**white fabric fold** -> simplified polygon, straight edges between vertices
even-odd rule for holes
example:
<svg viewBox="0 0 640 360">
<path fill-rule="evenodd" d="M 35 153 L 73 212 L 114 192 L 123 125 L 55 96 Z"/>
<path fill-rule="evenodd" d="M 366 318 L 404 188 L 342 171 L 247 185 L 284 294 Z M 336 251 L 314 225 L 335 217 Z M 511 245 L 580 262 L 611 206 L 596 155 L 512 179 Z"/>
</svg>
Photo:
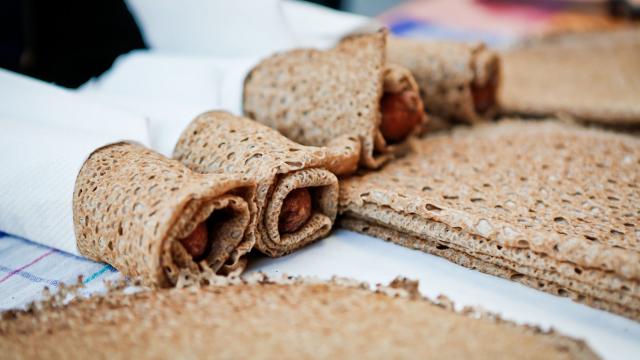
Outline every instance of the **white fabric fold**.
<svg viewBox="0 0 640 360">
<path fill-rule="evenodd" d="M 293 43 L 291 36 L 283 17 L 280 0 L 180 0 L 127 0 L 127 5 L 142 30 L 143 36 L 148 47 L 156 51 L 185 54 L 236 57 L 259 55 L 266 55 L 275 51 L 291 47 Z"/>
<path fill-rule="evenodd" d="M 286 0 L 282 2 L 282 10 L 285 20 L 292 35 L 293 40 L 297 47 L 302 47 L 331 48 L 345 35 L 366 27 L 376 29 L 385 26 L 375 20 L 361 15 L 335 10 L 325 7 L 304 1 L 292 0 Z"/>
<path fill-rule="evenodd" d="M 368 18 L 332 10 L 315 5 L 295 1 L 263 0 L 243 0 L 235 2 L 202 0 L 189 0 L 185 2 L 145 0 L 128 0 L 128 6 L 140 24 L 150 49 L 136 51 L 120 56 L 109 70 L 100 77 L 85 84 L 79 91 L 85 95 L 146 117 L 150 123 L 152 148 L 169 157 L 181 132 L 197 115 L 210 110 L 225 110 L 237 115 L 242 115 L 242 94 L 244 77 L 261 58 L 274 52 L 298 46 L 330 47 L 343 36 L 368 22 Z M 237 19 L 243 28 L 237 30 L 230 18 Z"/>
<path fill-rule="evenodd" d="M 83 95 L 146 117 L 149 122 L 150 135 L 153 148 L 166 156 L 171 156 L 176 142 L 185 127 L 199 114 L 214 109 L 224 110 L 237 114 L 241 114 L 243 81 L 246 74 L 258 60 L 258 58 L 221 58 L 160 53 L 153 51 L 135 51 L 120 57 L 103 76 L 82 86 L 79 90 Z"/>
<path fill-rule="evenodd" d="M 3 170 L 0 174 L 0 230 L 51 247 L 77 255 L 72 214 L 72 197 L 76 176 L 87 157 L 97 148 L 114 142 L 130 140 L 149 145 L 147 125 L 144 118 L 91 101 L 69 91 L 0 69 L 0 166 Z"/>
<path fill-rule="evenodd" d="M 127 0 L 127 4 L 142 31 L 147 46 L 155 51 L 175 54 L 224 57 L 267 56 L 275 52 L 297 47 L 331 47 L 344 35 L 374 21 L 364 16 L 339 11 L 303 1 L 281 0 L 185 0 L 181 1 L 169 0 Z"/>
</svg>

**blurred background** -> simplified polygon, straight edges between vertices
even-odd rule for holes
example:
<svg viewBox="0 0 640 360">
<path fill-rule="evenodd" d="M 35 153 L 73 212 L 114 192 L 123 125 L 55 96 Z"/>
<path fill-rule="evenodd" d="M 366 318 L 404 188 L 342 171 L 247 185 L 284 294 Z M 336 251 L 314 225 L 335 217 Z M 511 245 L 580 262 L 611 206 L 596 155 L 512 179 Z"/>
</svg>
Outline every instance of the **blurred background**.
<svg viewBox="0 0 640 360">
<path fill-rule="evenodd" d="M 2 0 L 0 4 L 0 67 L 25 74 L 74 89 L 109 69 L 117 57 L 132 50 L 150 47 L 132 9 L 132 5 L 140 1 L 96 0 L 88 1 L 74 0 L 46 1 L 34 0 Z M 567 31 L 582 31 L 620 26 L 636 20 L 640 14 L 640 0 L 555 0 L 533 1 L 478 0 L 317 0 L 312 2 L 330 8 L 374 18 L 390 28 L 393 33 L 400 36 L 433 37 L 472 41 L 481 40 L 495 46 L 506 46 L 522 36 L 540 32 Z M 232 22 L 242 22 L 233 18 Z"/>
</svg>

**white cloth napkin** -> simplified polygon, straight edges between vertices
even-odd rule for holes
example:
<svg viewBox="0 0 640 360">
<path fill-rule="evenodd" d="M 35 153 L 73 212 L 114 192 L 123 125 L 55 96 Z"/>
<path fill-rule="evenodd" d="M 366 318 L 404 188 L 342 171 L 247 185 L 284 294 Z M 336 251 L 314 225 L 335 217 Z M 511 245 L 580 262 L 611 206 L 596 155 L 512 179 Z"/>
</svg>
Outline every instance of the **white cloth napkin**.
<svg viewBox="0 0 640 360">
<path fill-rule="evenodd" d="M 243 81 L 244 77 L 257 60 L 256 58 L 236 58 L 232 59 L 201 56 L 169 54 L 153 51 L 136 51 L 119 57 L 110 70 L 98 79 L 84 85 L 78 90 L 84 95 L 149 118 L 149 125 L 152 148 L 167 156 L 171 156 L 176 142 L 181 133 L 198 114 L 212 109 L 225 110 L 240 115 Z"/>
<path fill-rule="evenodd" d="M 74 254 L 78 254 L 73 228 L 72 211 L 72 197 L 76 176 L 82 165 L 93 150 L 110 143 L 127 140 L 149 145 L 148 130 L 144 118 L 88 100 L 72 92 L 4 70 L 0 70 L 0 166 L 3 170 L 0 176 L 0 230 L 15 235 Z"/>
<path fill-rule="evenodd" d="M 275 52 L 295 47 L 326 47 L 331 46 L 344 35 L 371 22 L 370 18 L 338 11 L 302 1 L 260 0 L 185 0 L 181 1 L 169 0 L 127 0 L 127 4 L 142 31 L 146 43 L 152 50 L 176 54 L 225 57 L 267 56 Z"/>
<path fill-rule="evenodd" d="M 266 55 L 280 49 L 291 47 L 293 43 L 290 33 L 284 20 L 280 5 L 280 0 L 189 0 L 126 0 L 129 8 L 143 32 L 143 36 L 148 47 L 165 52 L 198 55 L 229 56 Z"/>
<path fill-rule="evenodd" d="M 80 92 L 84 95 L 127 110 L 148 118 L 152 148 L 167 156 L 171 156 L 176 142 L 182 131 L 198 114 L 212 109 L 229 111 L 239 116 L 242 112 L 242 93 L 244 77 L 261 58 L 274 52 L 298 46 L 328 47 L 333 45 L 343 36 L 369 22 L 368 18 L 344 13 L 301 2 L 272 0 L 241 0 L 237 2 L 201 0 L 178 2 L 167 0 L 128 0 L 128 4 L 142 29 L 150 50 L 136 51 L 121 56 L 105 74 L 81 87 Z"/>
<path fill-rule="evenodd" d="M 333 46 L 340 39 L 346 35 L 366 28 L 367 30 L 378 29 L 384 26 L 383 24 L 374 19 L 363 16 L 341 11 L 331 9 L 304 1 L 290 0 L 284 0 L 282 3 L 282 10 L 286 22 L 291 33 L 296 46 L 303 47 L 328 48 Z"/>
</svg>

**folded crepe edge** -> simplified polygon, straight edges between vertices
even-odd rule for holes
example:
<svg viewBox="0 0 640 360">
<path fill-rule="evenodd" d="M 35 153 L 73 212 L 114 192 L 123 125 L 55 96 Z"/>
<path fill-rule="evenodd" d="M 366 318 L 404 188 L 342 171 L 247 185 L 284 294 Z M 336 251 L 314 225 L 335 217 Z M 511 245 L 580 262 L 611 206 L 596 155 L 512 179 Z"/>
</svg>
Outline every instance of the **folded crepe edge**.
<svg viewBox="0 0 640 360">
<path fill-rule="evenodd" d="M 267 84 L 265 79 L 253 80 L 256 74 L 268 73 L 268 69 L 276 69 L 284 65 L 279 63 L 284 59 L 302 57 L 308 54 L 323 56 L 337 54 L 350 59 L 349 65 L 363 61 L 370 63 L 376 77 L 370 81 L 375 82 L 375 96 L 366 99 L 366 108 L 362 106 L 362 115 L 370 120 L 357 131 L 361 133 L 342 136 L 338 134 L 333 138 L 325 140 L 321 143 L 300 139 L 309 135 L 297 135 L 292 129 L 282 132 L 288 137 L 305 145 L 324 146 L 333 154 L 342 158 L 341 163 L 330 167 L 331 171 L 340 176 L 355 173 L 358 165 L 372 169 L 378 168 L 395 157 L 401 156 L 407 151 L 406 140 L 399 144 L 387 144 L 380 131 L 381 118 L 380 104 L 384 91 L 384 84 L 394 83 L 415 91 L 419 94 L 418 86 L 409 71 L 396 64 L 387 64 L 385 51 L 388 31 L 385 27 L 376 32 L 353 34 L 343 38 L 334 48 L 328 50 L 306 49 L 297 49 L 272 55 L 264 59 L 249 71 L 244 80 L 242 100 L 243 108 L 246 116 L 253 119 L 259 119 L 265 117 L 256 113 L 275 111 L 271 109 L 259 111 L 248 105 L 250 99 L 256 98 L 259 90 Z M 277 128 L 282 120 L 266 118 L 258 121 Z M 291 127 L 288 123 L 287 128 L 303 129 L 316 125 L 298 122 Z M 416 126 L 414 133 L 420 132 L 428 118 L 424 115 L 420 126 Z M 372 51 L 376 53 L 375 58 L 368 55 Z M 390 78 L 385 81 L 386 75 Z"/>
<path fill-rule="evenodd" d="M 480 257 L 476 254 L 467 253 L 453 246 L 449 243 L 440 241 L 441 235 L 453 231 L 444 224 L 436 222 L 430 222 L 431 227 L 435 230 L 429 237 L 419 237 L 397 230 L 373 220 L 358 215 L 346 214 L 338 219 L 338 224 L 343 228 L 394 243 L 406 247 L 442 257 L 456 264 L 491 275 L 520 283 L 526 286 L 559 296 L 568 297 L 574 301 L 586 304 L 595 308 L 623 316 L 636 321 L 640 321 L 640 307 L 635 307 L 631 304 L 611 300 L 611 296 L 607 296 L 607 290 L 599 289 L 598 294 L 587 294 L 551 280 L 545 279 L 490 262 L 488 256 Z M 455 236 L 471 238 L 471 235 L 460 233 Z M 631 299 L 631 303 L 637 302 L 637 299 Z"/>
</svg>

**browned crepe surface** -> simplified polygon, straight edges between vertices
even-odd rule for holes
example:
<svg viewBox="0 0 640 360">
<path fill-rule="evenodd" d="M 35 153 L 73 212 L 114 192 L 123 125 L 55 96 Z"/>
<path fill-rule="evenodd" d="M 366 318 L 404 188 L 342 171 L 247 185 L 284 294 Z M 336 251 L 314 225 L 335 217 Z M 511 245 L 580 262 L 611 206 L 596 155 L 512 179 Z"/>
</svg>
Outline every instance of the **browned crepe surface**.
<svg viewBox="0 0 640 360">
<path fill-rule="evenodd" d="M 117 143 L 96 150 L 84 164 L 77 177 L 73 200 L 74 222 L 78 248 L 81 254 L 92 259 L 109 263 L 126 275 L 141 277 L 146 283 L 163 286 L 174 284 L 181 270 L 196 273 L 207 268 L 217 271 L 232 271 L 240 269 L 245 265 L 241 258 L 249 249 L 243 244 L 244 233 L 250 219 L 250 205 L 244 200 L 253 197 L 253 182 L 238 174 L 233 173 L 209 175 L 196 174 L 175 160 L 168 159 L 157 153 L 142 146 L 129 143 Z M 208 252 L 201 261 L 194 261 L 178 241 L 191 233 L 197 225 L 220 213 L 224 213 L 224 218 L 210 224 L 210 233 L 215 234 Z"/>
<path fill-rule="evenodd" d="M 222 174 L 235 172 L 244 174 L 257 183 L 257 191 L 252 201 L 255 205 L 252 222 L 246 234 L 247 242 L 254 245 L 262 252 L 271 256 L 281 256 L 320 238 L 328 234 L 336 217 L 338 188 L 337 177 L 327 169 L 341 162 L 341 157 L 332 154 L 324 148 L 303 146 L 286 138 L 271 128 L 246 118 L 237 117 L 225 112 L 214 111 L 200 115 L 185 129 L 175 148 L 174 157 L 193 170 L 202 173 Z M 284 200 L 291 191 L 298 188 L 309 188 L 312 197 L 313 209 L 310 219 L 299 229 L 294 232 L 283 234 L 278 229 L 279 217 Z"/>
<path fill-rule="evenodd" d="M 357 35 L 346 38 L 333 49 L 326 51 L 310 49 L 299 49 L 274 55 L 264 60 L 251 71 L 245 80 L 243 104 L 245 115 L 277 130 L 288 138 L 305 145 L 326 146 L 333 152 L 351 160 L 352 166 L 334 170 L 340 174 L 353 172 L 358 164 L 368 168 L 376 168 L 404 151 L 403 143 L 387 144 L 379 128 L 381 120 L 380 102 L 386 87 L 395 87 L 417 91 L 417 85 L 408 71 L 399 66 L 387 63 L 385 59 L 386 31 L 373 34 Z M 415 130 L 419 131 L 422 126 L 417 126 Z"/>
<path fill-rule="evenodd" d="M 537 40 L 508 51 L 503 54 L 504 75 L 499 95 L 500 105 L 503 113 L 538 115 L 562 114 L 582 121 L 610 125 L 639 127 L 640 123 L 640 29 L 595 33 L 559 35 L 545 39 Z"/>
<path fill-rule="evenodd" d="M 77 301 L 65 306 L 48 306 L 36 311 L 5 313 L 0 328 L 0 349 L 19 358 L 200 358 L 205 357 L 228 358 L 430 358 L 442 359 L 461 358 L 487 359 L 502 358 L 545 359 L 594 359 L 598 357 L 583 343 L 557 334 L 500 320 L 497 316 L 470 309 L 463 313 L 452 312 L 448 300 L 438 304 L 419 297 L 416 283 L 400 279 L 375 293 L 360 284 L 349 282 L 314 283 L 297 280 L 286 283 L 239 283 L 235 285 L 192 287 L 124 295 L 120 293 Z"/>
<path fill-rule="evenodd" d="M 387 50 L 387 56 L 389 62 L 398 64 L 408 69 L 413 75 L 419 87 L 426 112 L 447 120 L 476 123 L 494 116 L 497 108 L 494 104 L 480 113 L 476 108 L 473 97 L 473 87 L 479 87 L 492 86 L 494 91 L 499 85 L 501 76 L 500 62 L 496 53 L 488 49 L 482 44 L 472 44 L 438 41 L 429 41 L 394 37 L 388 39 Z"/>
<path fill-rule="evenodd" d="M 441 255 L 460 264 L 516 280 L 520 279 L 530 285 L 636 319 L 640 319 L 640 258 L 638 205 L 640 201 L 640 139 L 599 130 L 586 129 L 554 122 L 527 122 L 506 120 L 496 125 L 484 125 L 414 141 L 415 153 L 386 167 L 382 171 L 341 181 L 340 210 L 344 217 L 343 226 L 415 248 Z"/>
</svg>

